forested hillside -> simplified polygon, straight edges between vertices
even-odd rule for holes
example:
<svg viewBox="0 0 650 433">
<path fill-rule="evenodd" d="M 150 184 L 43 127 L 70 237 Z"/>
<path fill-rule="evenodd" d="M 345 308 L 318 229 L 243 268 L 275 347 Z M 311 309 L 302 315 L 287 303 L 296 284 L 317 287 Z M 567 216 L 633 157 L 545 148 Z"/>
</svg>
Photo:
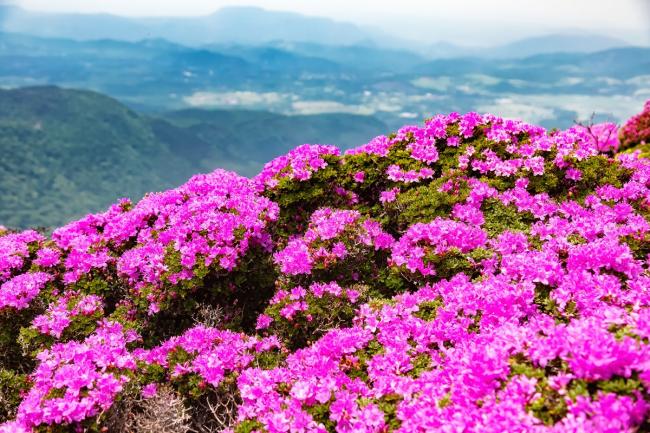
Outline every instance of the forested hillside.
<svg viewBox="0 0 650 433">
<path fill-rule="evenodd" d="M 0 90 L 0 191 L 0 224 L 11 227 L 57 226 L 86 213 L 98 211 L 120 197 L 141 198 L 146 192 L 163 190 L 180 183 L 196 172 L 209 171 L 218 166 L 237 171 L 243 175 L 251 175 L 258 171 L 266 161 L 287 151 L 297 142 L 341 143 L 350 146 L 364 142 L 382 131 L 386 125 L 372 117 L 338 114 L 290 117 L 263 112 L 193 110 L 165 113 L 156 116 L 139 114 L 111 98 L 94 92 L 62 89 L 55 87 L 33 87 L 13 90 Z"/>
</svg>

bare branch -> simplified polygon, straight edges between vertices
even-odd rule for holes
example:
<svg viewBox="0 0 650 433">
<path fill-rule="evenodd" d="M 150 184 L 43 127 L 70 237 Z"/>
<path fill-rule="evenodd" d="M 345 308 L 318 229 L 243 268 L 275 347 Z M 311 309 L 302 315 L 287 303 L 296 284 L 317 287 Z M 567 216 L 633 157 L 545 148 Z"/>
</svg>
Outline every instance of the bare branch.
<svg viewBox="0 0 650 433">
<path fill-rule="evenodd" d="M 113 433 L 190 433 L 190 412 L 182 399 L 170 386 L 160 386 L 156 395 L 145 399 L 138 395 L 126 395 L 111 408 L 106 414 L 100 415 L 100 419 L 105 415 L 106 420 L 102 423 L 103 427 L 102 431 Z"/>
</svg>

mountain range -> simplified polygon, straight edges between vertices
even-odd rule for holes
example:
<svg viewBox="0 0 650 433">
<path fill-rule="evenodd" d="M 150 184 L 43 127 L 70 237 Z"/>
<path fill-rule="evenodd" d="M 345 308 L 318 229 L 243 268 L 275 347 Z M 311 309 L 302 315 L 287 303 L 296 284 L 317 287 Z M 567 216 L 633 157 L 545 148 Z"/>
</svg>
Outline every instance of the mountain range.
<svg viewBox="0 0 650 433">
<path fill-rule="evenodd" d="M 190 45 L 200 45 L 214 43 L 233 43 L 262 44 L 277 40 L 308 42 L 326 42 L 333 45 L 382 42 L 389 43 L 394 39 L 376 30 L 362 28 L 354 24 L 318 17 L 311 17 L 295 13 L 271 11 L 255 7 L 226 7 L 210 15 L 197 17 L 135 18 L 104 14 L 47 13 L 29 11 L 15 6 L 4 6 L 0 11 L 1 31 L 23 33 L 44 37 L 60 37 L 80 40 L 115 39 L 130 41 L 163 37 L 173 42 Z"/>
<path fill-rule="evenodd" d="M 54 85 L 98 91 L 115 98 L 137 111 L 154 112 L 194 108 L 207 108 L 259 110 L 291 115 L 341 113 L 373 115 L 393 129 L 404 123 L 404 119 L 422 119 L 436 112 L 461 111 L 497 111 L 551 127 L 566 127 L 575 120 L 589 117 L 593 108 L 603 118 L 619 121 L 630 116 L 650 90 L 650 48 L 638 47 L 613 48 L 595 53 L 552 53 L 520 58 L 495 60 L 481 57 L 442 58 L 430 60 L 410 51 L 363 45 L 347 46 L 300 42 L 275 42 L 264 45 L 216 44 L 194 47 L 177 44 L 164 39 L 151 39 L 135 42 L 111 40 L 79 40 L 40 37 L 11 33 L 0 33 L 0 87 L 11 88 L 39 85 Z M 620 104 L 605 103 L 597 98 L 622 94 Z"/>
<path fill-rule="evenodd" d="M 568 32 L 531 37 L 494 47 L 467 47 L 447 42 L 427 44 L 403 39 L 396 35 L 387 34 L 377 29 L 360 26 L 352 23 L 288 12 L 267 10 L 259 7 L 241 6 L 224 7 L 209 15 L 194 17 L 138 18 L 104 14 L 49 13 L 31 11 L 15 6 L 0 6 L 0 31 L 52 38 L 65 38 L 79 40 L 111 39 L 135 42 L 145 39 L 164 38 L 175 43 L 193 46 L 216 44 L 230 44 L 263 45 L 273 43 L 313 43 L 332 46 L 361 46 L 411 50 L 429 58 L 474 56 L 492 58 L 513 58 L 553 52 L 592 52 L 629 45 L 627 41 L 603 35 Z"/>
</svg>

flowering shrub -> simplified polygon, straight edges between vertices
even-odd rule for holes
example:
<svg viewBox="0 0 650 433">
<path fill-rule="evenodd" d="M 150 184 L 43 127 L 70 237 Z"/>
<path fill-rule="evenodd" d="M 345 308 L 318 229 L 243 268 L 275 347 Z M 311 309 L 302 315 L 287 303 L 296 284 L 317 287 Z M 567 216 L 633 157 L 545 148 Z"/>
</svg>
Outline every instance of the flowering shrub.
<svg viewBox="0 0 650 433">
<path fill-rule="evenodd" d="M 648 432 L 650 392 L 650 161 L 634 153 L 619 153 L 613 124 L 548 132 L 540 127 L 491 115 L 453 113 L 433 117 L 420 126 L 408 126 L 342 154 L 333 146 L 303 145 L 269 163 L 252 181 L 222 170 L 195 177 L 177 189 L 149 195 L 136 204 L 123 199 L 103 213 L 88 216 L 55 231 L 49 239 L 33 231 L 0 230 L 0 392 L 2 432 L 106 431 L 117 425 L 154 425 L 153 408 L 167 395 L 176 403 L 166 414 L 187 430 L 214 429 L 235 432 L 400 432 L 447 431 L 480 432 Z M 203 311 L 220 312 L 212 325 L 192 322 Z M 128 407 L 142 415 L 116 420 Z"/>
<path fill-rule="evenodd" d="M 399 266 L 404 265 L 412 273 L 417 271 L 423 275 L 435 275 L 435 268 L 429 263 L 431 259 L 435 259 L 444 255 L 452 250 L 456 250 L 461 253 L 467 253 L 485 244 L 487 236 L 480 228 L 451 220 L 437 219 L 428 224 L 418 223 L 412 225 L 400 240 L 392 248 L 392 262 Z"/>
<path fill-rule="evenodd" d="M 306 144 L 296 148 L 286 155 L 277 158 L 265 165 L 261 173 L 255 177 L 254 181 L 257 186 L 262 189 L 268 188 L 272 189 L 276 187 L 282 179 L 304 181 L 310 179 L 313 173 L 328 166 L 325 157 L 329 155 L 337 156 L 341 153 L 335 146 L 310 145 Z M 363 179 L 361 176 L 361 183 Z"/>
<path fill-rule="evenodd" d="M 619 133 L 619 137 L 622 148 L 626 149 L 644 145 L 650 142 L 650 100 L 645 103 L 642 112 L 630 118 L 620 130 Z"/>
<path fill-rule="evenodd" d="M 287 246 L 275 254 L 275 261 L 279 266 L 282 273 L 290 275 L 305 274 L 311 274 L 313 268 L 326 269 L 349 256 L 368 258 L 364 250 L 373 250 L 387 249 L 393 242 L 393 237 L 384 232 L 379 224 L 373 220 L 363 219 L 358 211 L 342 210 L 334 210 L 330 208 L 321 208 L 313 213 L 307 230 L 303 236 L 289 240 Z"/>
<path fill-rule="evenodd" d="M 270 301 L 265 313 L 258 317 L 256 329 L 263 330 L 282 339 L 290 348 L 301 347 L 316 340 L 329 330 L 351 324 L 357 308 L 361 302 L 368 299 L 368 287 L 358 284 L 345 288 L 341 287 L 337 282 L 330 282 L 326 283 L 314 282 L 306 289 L 301 286 L 294 287 L 290 290 L 280 289 Z"/>
<path fill-rule="evenodd" d="M 230 331 L 198 326 L 188 330 L 180 336 L 171 338 L 159 346 L 149 350 L 137 350 L 134 355 L 138 361 L 142 362 L 146 370 L 150 370 L 154 367 L 161 367 L 167 372 L 167 376 L 175 380 L 188 376 L 190 385 L 196 384 L 196 389 L 192 390 L 195 394 L 208 385 L 218 387 L 226 378 L 227 374 L 243 370 L 254 361 L 257 354 L 280 348 L 279 341 L 274 337 L 259 339 Z M 143 388 L 143 393 L 150 393 L 151 383 Z"/>
<path fill-rule="evenodd" d="M 96 415 L 110 407 L 115 397 L 129 380 L 127 372 L 135 368 L 135 361 L 125 345 L 138 337 L 133 333 L 124 333 L 121 324 L 104 321 L 98 331 L 81 342 L 72 342 L 54 345 L 51 349 L 41 352 L 37 357 L 39 363 L 31 376 L 33 385 L 18 407 L 17 421 L 23 426 L 29 428 L 41 425 L 80 423 Z"/>
</svg>

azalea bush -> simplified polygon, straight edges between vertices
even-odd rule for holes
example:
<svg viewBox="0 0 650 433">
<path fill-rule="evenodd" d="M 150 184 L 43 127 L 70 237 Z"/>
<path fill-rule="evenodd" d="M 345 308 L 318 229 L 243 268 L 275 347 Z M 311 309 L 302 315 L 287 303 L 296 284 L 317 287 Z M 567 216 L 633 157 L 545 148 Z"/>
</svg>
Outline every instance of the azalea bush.
<svg viewBox="0 0 650 433">
<path fill-rule="evenodd" d="M 619 137 L 622 147 L 632 150 L 640 150 L 644 156 L 648 156 L 649 150 L 647 145 L 650 144 L 650 101 L 647 101 L 644 106 L 643 111 L 629 119 L 620 130 Z"/>
<path fill-rule="evenodd" d="M 195 177 L 177 189 L 149 195 L 136 204 L 123 199 L 102 214 L 90 215 L 54 231 L 50 237 L 34 231 L 0 233 L 0 432 L 129 431 L 163 426 L 171 431 L 290 432 L 650 432 L 650 161 L 634 153 L 615 153 L 627 145 L 612 123 L 550 132 L 540 127 L 491 115 L 453 113 L 434 117 L 344 152 L 332 146 L 304 145 L 272 161 L 252 180 L 221 170 Z"/>
</svg>

